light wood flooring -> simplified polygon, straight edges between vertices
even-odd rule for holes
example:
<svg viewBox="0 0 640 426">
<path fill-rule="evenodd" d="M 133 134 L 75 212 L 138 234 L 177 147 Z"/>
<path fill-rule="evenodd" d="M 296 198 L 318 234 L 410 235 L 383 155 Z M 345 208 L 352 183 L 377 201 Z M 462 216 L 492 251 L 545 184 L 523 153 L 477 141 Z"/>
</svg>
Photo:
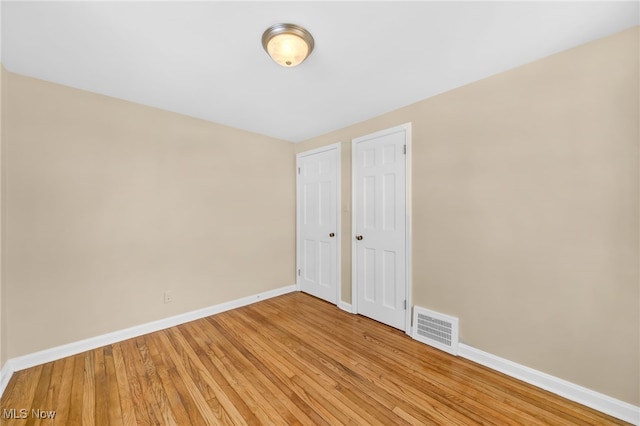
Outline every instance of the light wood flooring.
<svg viewBox="0 0 640 426">
<path fill-rule="evenodd" d="M 0 401 L 0 415 L 19 417 L 28 410 L 26 419 L 0 419 L 1 426 L 20 425 L 215 425 L 219 424 L 248 425 L 341 425 L 474 425 L 612 425 L 625 423 L 485 368 L 467 360 L 451 356 L 415 341 L 403 333 L 363 317 L 342 312 L 334 306 L 302 293 L 292 293 L 252 305 L 59 360 L 15 373 Z M 34 410 L 55 411 L 55 419 L 37 419 Z"/>
</svg>

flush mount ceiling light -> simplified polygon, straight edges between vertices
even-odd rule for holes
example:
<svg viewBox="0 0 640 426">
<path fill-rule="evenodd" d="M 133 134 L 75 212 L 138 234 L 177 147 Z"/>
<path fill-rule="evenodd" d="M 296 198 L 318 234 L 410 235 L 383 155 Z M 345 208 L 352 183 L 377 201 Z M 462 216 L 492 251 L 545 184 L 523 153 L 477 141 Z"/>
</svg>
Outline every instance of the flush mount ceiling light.
<svg viewBox="0 0 640 426">
<path fill-rule="evenodd" d="M 285 67 L 293 67 L 303 62 L 313 50 L 314 46 L 314 40 L 311 34 L 304 28 L 295 24 L 285 23 L 272 25 L 263 33 L 262 40 L 262 44 L 265 50 L 275 62 Z"/>
</svg>

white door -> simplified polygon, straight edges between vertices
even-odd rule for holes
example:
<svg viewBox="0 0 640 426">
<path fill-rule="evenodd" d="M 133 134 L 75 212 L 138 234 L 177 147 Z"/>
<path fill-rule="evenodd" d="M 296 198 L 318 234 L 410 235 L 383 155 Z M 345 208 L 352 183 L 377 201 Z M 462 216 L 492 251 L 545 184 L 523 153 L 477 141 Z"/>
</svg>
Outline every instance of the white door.
<svg viewBox="0 0 640 426">
<path fill-rule="evenodd" d="M 297 245 L 298 285 L 300 290 L 333 303 L 337 305 L 339 298 L 339 182 L 340 144 L 336 144 L 316 150 L 297 154 Z"/>
<path fill-rule="evenodd" d="M 406 177 L 407 164 L 406 147 L 409 140 L 410 125 L 404 125 L 353 140 L 353 155 L 352 159 L 353 187 L 354 272 L 353 299 L 356 312 L 407 332 L 410 317 L 406 308 L 409 296 L 407 250 L 408 252 Z"/>
</svg>

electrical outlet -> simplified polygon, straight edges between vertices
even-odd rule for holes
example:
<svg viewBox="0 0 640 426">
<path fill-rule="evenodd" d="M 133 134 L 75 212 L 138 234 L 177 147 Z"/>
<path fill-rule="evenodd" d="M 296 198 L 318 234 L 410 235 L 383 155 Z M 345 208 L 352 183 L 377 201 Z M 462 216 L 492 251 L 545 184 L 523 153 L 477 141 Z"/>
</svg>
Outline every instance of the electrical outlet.
<svg viewBox="0 0 640 426">
<path fill-rule="evenodd" d="M 173 302 L 173 292 L 171 291 L 165 291 L 164 294 L 164 303 L 167 304 Z"/>
</svg>

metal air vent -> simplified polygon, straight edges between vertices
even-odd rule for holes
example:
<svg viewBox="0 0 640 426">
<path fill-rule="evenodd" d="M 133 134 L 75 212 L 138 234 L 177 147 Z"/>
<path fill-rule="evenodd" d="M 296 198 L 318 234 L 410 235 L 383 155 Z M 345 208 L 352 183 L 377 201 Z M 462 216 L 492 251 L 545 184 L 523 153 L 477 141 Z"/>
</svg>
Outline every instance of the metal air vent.
<svg viewBox="0 0 640 426">
<path fill-rule="evenodd" d="M 454 355 L 457 355 L 458 349 L 458 319 L 450 316 L 419 307 L 414 307 L 413 326 L 413 337 L 414 339 Z"/>
</svg>

